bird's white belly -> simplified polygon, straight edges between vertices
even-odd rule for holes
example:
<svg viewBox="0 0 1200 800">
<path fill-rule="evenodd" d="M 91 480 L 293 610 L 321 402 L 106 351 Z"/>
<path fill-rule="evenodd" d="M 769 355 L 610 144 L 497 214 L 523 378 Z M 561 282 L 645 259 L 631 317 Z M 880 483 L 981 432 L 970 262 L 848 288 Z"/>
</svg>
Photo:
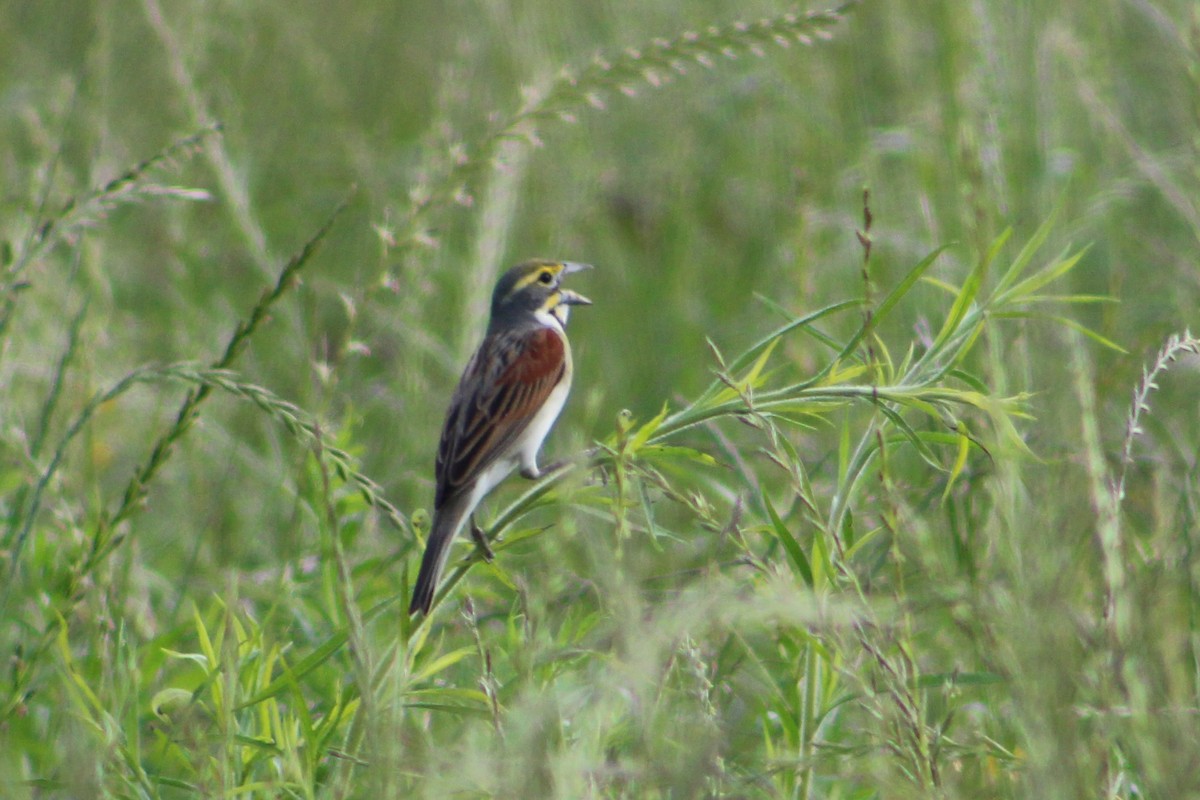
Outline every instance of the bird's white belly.
<svg viewBox="0 0 1200 800">
<path fill-rule="evenodd" d="M 550 394 L 519 437 L 504 456 L 498 459 L 481 473 L 471 492 L 470 508 L 474 509 L 487 495 L 519 466 L 536 470 L 538 452 L 564 406 L 570 390 L 571 372 L 568 363 L 568 372 Z"/>
<path fill-rule="evenodd" d="M 512 472 L 519 462 L 513 458 L 501 458 L 494 462 L 482 472 L 472 489 L 469 503 L 469 507 L 472 511 L 477 508 L 479 504 L 487 494 L 499 484 Z"/>
<path fill-rule="evenodd" d="M 522 466 L 536 468 L 537 456 L 542 444 L 564 407 L 570 388 L 571 375 L 569 371 L 550 394 L 546 401 L 534 416 L 514 447 L 515 452 Z"/>
</svg>

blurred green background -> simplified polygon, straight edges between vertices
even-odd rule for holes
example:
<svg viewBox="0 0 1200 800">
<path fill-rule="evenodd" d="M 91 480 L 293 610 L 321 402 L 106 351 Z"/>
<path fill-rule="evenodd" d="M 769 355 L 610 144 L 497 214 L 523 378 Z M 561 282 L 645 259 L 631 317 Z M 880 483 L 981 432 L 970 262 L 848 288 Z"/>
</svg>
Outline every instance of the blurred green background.
<svg viewBox="0 0 1200 800">
<path fill-rule="evenodd" d="M 1032 392 L 1020 432 L 1036 456 L 976 455 L 955 503 L 918 468 L 899 480 L 914 496 L 909 534 L 877 555 L 911 569 L 906 588 L 888 588 L 888 603 L 913 610 L 918 629 L 898 638 L 924 673 L 986 675 L 984 694 L 930 699 L 930 729 L 947 719 L 936 792 L 959 797 L 1183 797 L 1197 791 L 1196 676 L 1195 511 L 1200 408 L 1194 358 L 1169 367 L 1143 421 L 1123 514 L 1137 560 L 1127 577 L 1149 652 L 1134 688 L 1086 631 L 1102 631 L 1102 529 L 1089 430 L 1115 471 L 1135 385 L 1167 336 L 1195 325 L 1200 301 L 1200 4 L 1188 1 L 862 2 L 809 46 L 747 48 L 730 23 L 780 17 L 779 3 L 316 2 L 0 0 L 0 214 L 5 312 L 0 358 L 6 594 L 1 639 L 11 689 L 0 730 L 0 792 L 6 796 L 418 796 L 456 790 L 464 796 L 933 796 L 869 726 L 831 710 L 871 694 L 830 692 L 829 743 L 816 782 L 788 782 L 797 767 L 774 751 L 760 683 L 806 685 L 728 645 L 672 616 L 655 630 L 656 603 L 683 604 L 699 572 L 729 563 L 700 544 L 685 512 L 662 511 L 676 535 L 617 538 L 595 516 L 562 514 L 558 532 L 517 543 L 460 585 L 490 626 L 475 629 L 452 610 L 433 620 L 424 663 L 457 653 L 436 685 L 480 690 L 476 647 L 512 658 L 571 650 L 555 668 L 505 695 L 504 738 L 478 696 L 472 714 L 374 710 L 367 730 L 396 734 L 391 777 L 331 778 L 344 765 L 311 745 L 311 782 L 242 785 L 269 755 L 235 756 L 229 726 L 170 727 L 151 708 L 164 687 L 210 690 L 164 652 L 198 652 L 193 610 L 213 629 L 233 630 L 223 608 L 238 608 L 300 661 L 345 626 L 312 456 L 258 407 L 217 393 L 154 480 L 110 561 L 78 587 L 66 578 L 87 558 L 89 538 L 172 421 L 187 387 L 153 382 L 99 407 L 67 449 L 25 543 L 16 544 L 28 494 L 86 399 L 143 364 L 214 361 L 257 299 L 345 197 L 349 204 L 234 367 L 239 377 L 305 409 L 406 516 L 430 506 L 436 441 L 448 396 L 484 325 L 492 281 L 506 266 L 535 255 L 595 263 L 573 286 L 596 302 L 571 318 L 577 385 L 547 451 L 561 456 L 610 435 L 622 408 L 642 422 L 699 394 L 716 366 L 705 339 L 734 355 L 792 317 L 862 295 L 863 188 L 871 190 L 871 293 L 877 301 L 935 247 L 949 246 L 928 275 L 957 286 L 1007 227 L 1009 259 L 1061 203 L 1046 251 L 1087 250 L 1056 291 L 1115 299 L 1054 310 L 1125 349 L 1107 348 L 1052 321 L 997 320 L 977 372 L 998 395 Z M 493 137 L 563 74 L 716 25 L 726 32 L 734 55 L 565 93 L 561 110 Z M 337 505 L 357 599 L 365 609 L 399 591 L 418 551 L 414 539 L 358 507 Z M 689 652 L 717 710 L 714 731 L 640 708 L 617 721 L 588 692 L 619 696 L 620 676 L 651 664 L 674 676 Z M 929 341 L 951 301 L 940 288 L 922 283 L 881 328 L 895 358 Z M 825 469 L 837 460 L 837 419 L 795 438 L 819 492 L 837 491 Z M 314 709 L 351 683 L 352 655 L 344 648 L 298 682 Z M 722 434 L 698 429 L 686 441 L 726 463 L 738 452 L 766 471 L 753 435 L 733 424 Z M 743 490 L 721 470 L 674 475 L 728 518 Z M 811 339 L 785 339 L 776 356 L 802 377 L 828 356 Z M 395 656 L 401 606 L 389 606 L 366 633 L 382 663 Z M 630 599 L 573 613 L 564 599 L 590 582 Z M 841 642 L 829 669 L 866 674 L 873 657 Z M 811 625 L 764 647 L 791 666 Z M 711 748 L 740 778 L 688 766 Z M 822 329 L 844 339 L 862 319 L 850 313 Z M 166 150 L 169 154 L 105 194 L 102 187 Z M 727 571 L 729 597 L 746 597 L 742 572 Z M 971 523 L 1001 510 L 1010 501 L 1006 527 Z M 172 751 L 219 754 L 205 768 Z M 772 621 L 742 634 L 771 641 Z M 567 716 L 603 735 L 564 729 Z M 531 783 L 537 762 L 557 777 Z"/>
</svg>

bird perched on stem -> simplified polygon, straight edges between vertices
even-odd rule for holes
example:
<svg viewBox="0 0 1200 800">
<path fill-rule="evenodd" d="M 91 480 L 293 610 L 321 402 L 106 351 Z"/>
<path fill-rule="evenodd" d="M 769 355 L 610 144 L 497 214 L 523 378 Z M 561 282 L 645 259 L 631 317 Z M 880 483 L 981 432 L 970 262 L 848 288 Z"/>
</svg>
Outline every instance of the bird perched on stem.
<svg viewBox="0 0 1200 800">
<path fill-rule="evenodd" d="M 572 360 L 565 329 L 571 305 L 591 305 L 586 297 L 561 287 L 562 279 L 591 265 L 537 259 L 512 267 L 500 278 L 493 292 L 490 320 L 485 337 L 469 361 L 449 404 L 436 459 L 436 486 L 433 520 L 408 613 L 429 612 L 452 542 L 469 518 L 475 539 L 490 556 L 485 537 L 475 524 L 472 515 L 482 499 L 517 467 L 525 478 L 536 479 L 560 465 L 539 469 L 536 458 L 544 440 L 562 410 L 571 386 Z"/>
</svg>

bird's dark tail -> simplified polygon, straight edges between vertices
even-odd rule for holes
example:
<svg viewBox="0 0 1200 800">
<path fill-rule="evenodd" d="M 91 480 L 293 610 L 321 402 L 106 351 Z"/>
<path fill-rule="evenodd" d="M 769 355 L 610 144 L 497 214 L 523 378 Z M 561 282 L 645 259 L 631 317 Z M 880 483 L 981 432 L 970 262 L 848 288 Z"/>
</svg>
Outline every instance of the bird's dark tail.
<svg viewBox="0 0 1200 800">
<path fill-rule="evenodd" d="M 409 608 L 410 615 L 419 610 L 427 615 L 430 611 L 440 577 L 449 554 L 453 542 L 469 512 L 469 497 L 450 498 L 442 508 L 436 511 Z"/>
</svg>

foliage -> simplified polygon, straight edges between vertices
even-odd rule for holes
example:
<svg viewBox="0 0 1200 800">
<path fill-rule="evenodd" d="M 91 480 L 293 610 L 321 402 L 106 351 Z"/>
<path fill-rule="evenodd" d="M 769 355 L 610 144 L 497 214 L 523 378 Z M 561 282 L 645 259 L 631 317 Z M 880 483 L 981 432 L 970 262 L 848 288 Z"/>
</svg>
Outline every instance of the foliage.
<svg viewBox="0 0 1200 800">
<path fill-rule="evenodd" d="M 985 4 L 854 3 L 811 14 L 760 2 L 739 22 L 723 8 L 657 2 L 628 7 L 403 3 L 330 17 L 324 5 L 183 4 L 142 0 L 115 16 L 107 4 L 13 7 L 0 37 L 6 192 L 0 223 L 0 506 L 1 794 L 6 797 L 1181 797 L 1197 792 L 1196 566 L 1196 280 L 1200 18 L 1189 4 L 1112 5 L 1107 25 L 1082 1 L 1011 12 Z M 549 447 L 571 466 L 531 485 L 512 478 L 482 514 L 494 561 L 463 538 L 429 617 L 404 615 L 429 516 L 432 453 L 446 398 L 485 318 L 490 281 L 507 262 L 538 253 L 597 262 L 579 287 L 598 302 L 572 318 L 577 387 Z"/>
</svg>

